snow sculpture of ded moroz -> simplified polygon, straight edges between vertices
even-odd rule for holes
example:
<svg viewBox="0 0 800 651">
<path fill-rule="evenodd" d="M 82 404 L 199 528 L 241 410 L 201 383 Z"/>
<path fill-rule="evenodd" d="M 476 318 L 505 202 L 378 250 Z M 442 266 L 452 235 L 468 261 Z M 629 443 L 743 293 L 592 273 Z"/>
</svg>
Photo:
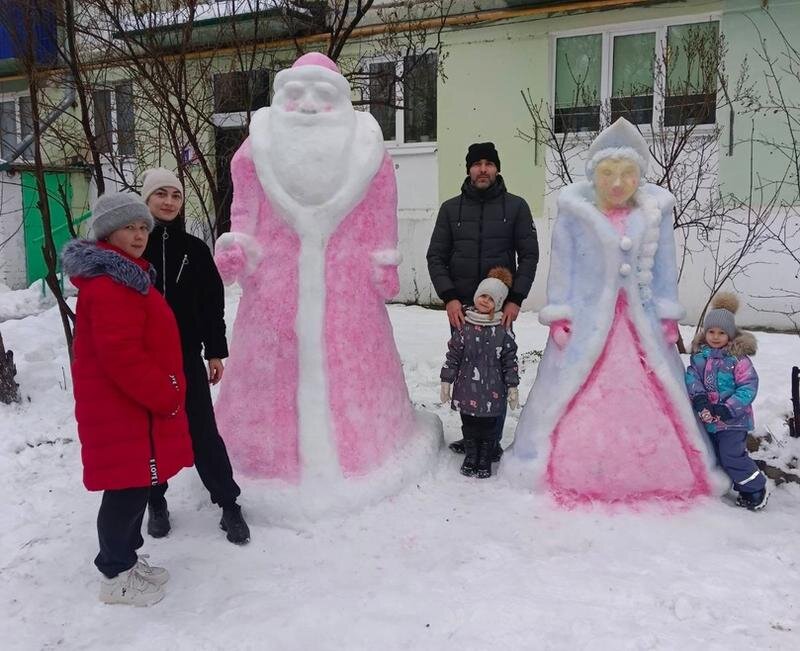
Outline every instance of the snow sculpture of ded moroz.
<svg viewBox="0 0 800 651">
<path fill-rule="evenodd" d="M 558 214 L 553 227 L 546 305 L 539 313 L 540 322 L 550 327 L 550 334 L 533 388 L 519 420 L 508 471 L 534 489 L 549 491 L 559 503 L 570 506 L 582 502 L 633 503 L 649 500 L 689 501 L 727 488 L 689 402 L 683 378 L 683 367 L 675 345 L 678 337 L 677 321 L 685 314 L 678 300 L 672 208 L 675 199 L 667 190 L 642 181 L 650 159 L 647 143 L 633 125 L 621 118 L 598 135 L 588 150 L 587 179 L 562 188 L 557 201 Z"/>
<path fill-rule="evenodd" d="M 312 52 L 276 75 L 272 105 L 253 114 L 249 135 L 232 160 L 231 169 L 234 186 L 230 232 L 217 240 L 216 261 L 225 282 L 239 281 L 243 290 L 234 327 L 231 358 L 215 409 L 236 467 L 251 477 L 285 480 L 288 484 L 320 483 L 332 489 L 383 467 L 399 481 L 424 470 L 441 440 L 441 423 L 436 417 L 415 412 L 411 405 L 385 302 L 399 291 L 395 176 L 392 161 L 386 152 L 380 127 L 370 114 L 352 109 L 350 86 L 329 58 Z M 387 491 L 391 481 L 375 482 Z"/>
</svg>

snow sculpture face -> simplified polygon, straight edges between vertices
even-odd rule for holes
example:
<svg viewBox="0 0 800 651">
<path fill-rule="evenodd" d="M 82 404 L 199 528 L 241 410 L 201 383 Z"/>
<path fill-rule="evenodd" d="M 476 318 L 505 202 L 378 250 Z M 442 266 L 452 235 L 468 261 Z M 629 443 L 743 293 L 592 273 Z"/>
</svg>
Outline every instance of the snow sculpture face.
<svg viewBox="0 0 800 651">
<path fill-rule="evenodd" d="M 641 173 L 638 164 L 630 159 L 618 158 L 608 158 L 599 162 L 594 172 L 594 185 L 598 200 L 599 208 L 605 210 L 625 207 L 633 196 L 639 186 Z"/>
<path fill-rule="evenodd" d="M 279 74 L 270 113 L 269 129 L 274 143 L 272 165 L 281 187 L 301 206 L 318 206 L 330 199 L 342 185 L 345 177 L 350 171 L 350 150 L 355 136 L 356 118 L 344 78 L 318 66 L 310 65 L 283 71 Z"/>
</svg>

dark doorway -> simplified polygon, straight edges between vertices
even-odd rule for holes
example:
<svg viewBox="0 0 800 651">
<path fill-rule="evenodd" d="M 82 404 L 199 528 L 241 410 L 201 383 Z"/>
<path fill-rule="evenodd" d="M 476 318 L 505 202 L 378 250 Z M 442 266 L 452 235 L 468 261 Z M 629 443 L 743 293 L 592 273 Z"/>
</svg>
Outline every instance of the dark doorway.
<svg viewBox="0 0 800 651">
<path fill-rule="evenodd" d="M 230 216 L 233 193 L 233 185 L 230 170 L 231 159 L 247 135 L 247 127 L 220 128 L 216 127 L 215 132 L 216 180 L 219 195 L 222 199 L 220 209 L 216 221 L 216 237 L 230 230 Z"/>
</svg>

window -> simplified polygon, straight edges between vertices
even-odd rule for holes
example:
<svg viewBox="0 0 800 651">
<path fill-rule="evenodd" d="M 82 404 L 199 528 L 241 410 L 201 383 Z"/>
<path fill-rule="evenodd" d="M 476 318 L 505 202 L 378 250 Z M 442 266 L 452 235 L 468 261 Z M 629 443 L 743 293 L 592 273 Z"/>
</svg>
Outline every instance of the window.
<svg viewBox="0 0 800 651">
<path fill-rule="evenodd" d="M 13 152 L 21 141 L 33 132 L 33 119 L 30 97 L 18 97 L 13 99 L 0 100 L 0 159 L 9 160 L 13 157 Z M 30 144 L 22 154 L 21 158 L 28 158 L 32 153 L 32 148 Z"/>
<path fill-rule="evenodd" d="M 436 142 L 437 136 L 437 58 L 435 54 L 426 54 L 404 57 L 403 62 L 387 61 L 371 62 L 368 66 L 368 82 L 369 110 L 381 127 L 385 141 L 403 144 Z"/>
<path fill-rule="evenodd" d="M 216 74 L 213 79 L 214 95 L 214 113 L 232 113 L 253 111 L 269 105 L 270 96 L 269 79 L 269 71 L 262 69 L 247 71 L 237 71 L 226 73 Z"/>
<path fill-rule="evenodd" d="M 553 123 L 556 132 L 594 131 L 623 116 L 635 124 L 650 124 L 662 122 L 666 126 L 693 124 L 714 124 L 716 116 L 716 71 L 719 54 L 718 21 L 652 27 L 648 29 L 618 31 L 558 37 L 555 42 L 554 106 Z"/>
<path fill-rule="evenodd" d="M 120 157 L 131 157 L 135 155 L 135 123 L 133 85 L 131 81 L 124 81 L 114 84 L 113 89 L 100 89 L 92 91 L 93 113 L 93 125 L 98 152 L 105 154 L 115 154 Z"/>
</svg>

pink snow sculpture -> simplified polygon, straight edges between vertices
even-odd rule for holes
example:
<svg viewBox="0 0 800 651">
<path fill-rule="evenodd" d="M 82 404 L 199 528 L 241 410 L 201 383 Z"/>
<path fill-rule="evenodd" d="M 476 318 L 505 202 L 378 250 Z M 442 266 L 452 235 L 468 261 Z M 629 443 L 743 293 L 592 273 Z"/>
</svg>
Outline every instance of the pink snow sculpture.
<svg viewBox="0 0 800 651">
<path fill-rule="evenodd" d="M 558 214 L 553 229 L 546 305 L 539 313 L 539 321 L 551 327 L 550 336 L 529 397 L 518 424 L 506 472 L 534 488 L 548 491 L 563 505 L 590 502 L 634 504 L 654 500 L 683 504 L 713 492 L 723 492 L 730 485 L 716 466 L 710 444 L 691 407 L 683 379 L 683 365 L 676 349 L 677 321 L 684 313 L 678 299 L 672 213 L 674 196 L 658 186 L 640 182 L 650 161 L 647 144 L 633 125 L 621 118 L 598 136 L 589 149 L 587 179 L 565 187 L 558 197 Z"/>
<path fill-rule="evenodd" d="M 414 476 L 427 467 L 441 439 L 441 422 L 415 413 L 410 401 L 385 302 L 399 291 L 395 179 L 392 161 L 386 153 L 380 128 L 370 114 L 353 110 L 348 83 L 330 59 L 316 53 L 303 56 L 276 76 L 273 103 L 252 116 L 249 136 L 235 155 L 231 165 L 234 188 L 230 232 L 218 239 L 216 260 L 225 282 L 240 281 L 242 294 L 233 330 L 232 353 L 216 406 L 217 418 L 236 467 L 251 477 L 283 480 L 296 486 L 311 481 L 329 487 L 369 475 L 384 466 L 395 466 L 395 475 Z"/>
</svg>

